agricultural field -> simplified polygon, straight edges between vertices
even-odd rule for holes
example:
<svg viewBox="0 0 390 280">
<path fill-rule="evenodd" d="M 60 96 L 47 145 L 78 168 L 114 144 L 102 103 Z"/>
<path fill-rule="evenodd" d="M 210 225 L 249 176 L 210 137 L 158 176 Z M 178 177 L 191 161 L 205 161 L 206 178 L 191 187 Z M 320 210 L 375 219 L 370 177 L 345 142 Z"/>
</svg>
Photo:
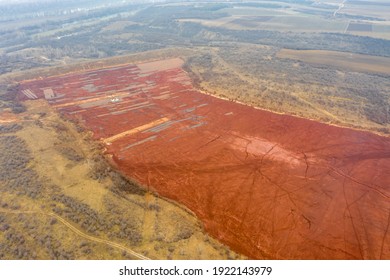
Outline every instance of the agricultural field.
<svg viewBox="0 0 390 280">
<path fill-rule="evenodd" d="M 278 1 L 276 4 L 268 1 L 260 1 L 249 3 L 235 3 L 231 6 L 226 8 L 220 9 L 219 12 L 224 17 L 213 19 L 180 19 L 181 22 L 196 22 L 209 27 L 219 27 L 236 30 L 261 30 L 295 32 L 327 32 L 347 34 L 353 34 L 379 38 L 389 39 L 389 14 L 390 6 L 385 2 L 353 1 L 343 1 Z"/>
<path fill-rule="evenodd" d="M 114 166 L 149 189 L 183 204 L 196 214 L 210 234 L 239 252 L 252 258 L 263 259 L 387 259 L 389 250 L 385 234 L 388 222 L 387 202 L 389 197 L 388 159 L 390 139 L 369 133 L 333 126 L 294 117 L 272 113 L 207 95 L 194 89 L 187 73 L 182 70 L 183 60 L 176 58 L 164 60 L 106 68 L 21 82 L 18 95 L 21 100 L 46 99 L 50 106 L 94 133 L 93 137 L 104 145 L 107 156 Z"/>
<path fill-rule="evenodd" d="M 361 1 L 358 0 L 354 1 L 347 1 L 344 6 L 339 12 L 342 14 L 347 14 L 357 16 L 361 16 L 363 15 L 367 17 L 371 17 L 373 19 L 390 20 L 390 17 L 388 13 L 390 6 L 389 2 L 385 0 L 377 1 Z"/>
<path fill-rule="evenodd" d="M 390 58 L 386 58 L 373 56 L 362 55 L 358 54 L 329 51 L 311 50 L 295 50 L 283 49 L 277 53 L 277 57 L 282 58 L 286 58 L 300 61 L 305 62 L 310 64 L 331 66 L 336 68 L 343 69 L 349 71 L 353 71 L 367 73 L 373 73 L 386 74 L 390 73 Z"/>
<path fill-rule="evenodd" d="M 286 14 L 276 15 L 272 12 L 259 12 L 251 10 L 247 15 L 234 15 L 213 20 L 203 19 L 181 19 L 180 22 L 196 22 L 209 27 L 220 27 L 235 30 L 255 30 L 284 31 L 315 32 L 333 32 L 344 33 L 349 24 L 348 21 L 342 20 L 323 19 L 313 15 L 306 15 Z M 268 15 L 272 13 L 272 17 Z"/>
</svg>

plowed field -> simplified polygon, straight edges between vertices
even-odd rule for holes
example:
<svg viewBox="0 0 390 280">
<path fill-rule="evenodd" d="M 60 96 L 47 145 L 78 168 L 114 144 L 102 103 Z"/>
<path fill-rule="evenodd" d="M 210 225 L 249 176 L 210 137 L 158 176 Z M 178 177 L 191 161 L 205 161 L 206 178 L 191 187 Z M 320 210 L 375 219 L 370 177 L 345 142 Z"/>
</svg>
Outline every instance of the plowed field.
<svg viewBox="0 0 390 280">
<path fill-rule="evenodd" d="M 209 233 L 250 258 L 297 259 L 390 259 L 390 139 L 365 132 L 332 126 L 304 119 L 263 111 L 203 94 L 194 89 L 188 76 L 181 68 L 182 61 L 178 58 L 162 61 L 113 67 L 23 82 L 19 95 L 21 99 L 45 98 L 61 112 L 84 123 L 107 148 L 107 153 L 112 154 L 114 164 L 127 175 L 134 178 L 162 195 L 180 202 L 196 213 Z"/>
</svg>

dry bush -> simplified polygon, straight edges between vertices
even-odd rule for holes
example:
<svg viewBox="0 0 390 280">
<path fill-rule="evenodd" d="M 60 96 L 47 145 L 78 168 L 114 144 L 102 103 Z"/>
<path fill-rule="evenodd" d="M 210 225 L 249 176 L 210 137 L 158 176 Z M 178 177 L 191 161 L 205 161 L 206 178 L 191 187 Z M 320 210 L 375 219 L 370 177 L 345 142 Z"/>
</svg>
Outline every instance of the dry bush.
<svg viewBox="0 0 390 280">
<path fill-rule="evenodd" d="M 190 238 L 194 233 L 194 226 L 182 215 L 178 213 L 174 212 L 171 215 L 171 220 L 176 221 L 176 231 L 174 236 L 173 237 L 172 242 L 176 242 L 181 240 Z"/>
<path fill-rule="evenodd" d="M 115 171 L 111 171 L 110 173 L 110 177 L 114 184 L 113 188 L 112 189 L 115 193 L 119 193 L 120 194 L 122 192 L 130 194 L 141 195 L 145 195 L 146 191 L 145 188 L 135 181 L 131 179 L 129 179 L 120 174 L 119 172 Z"/>
<path fill-rule="evenodd" d="M 77 151 L 70 147 L 58 147 L 58 149 L 62 155 L 66 157 L 67 159 L 71 161 L 78 162 L 82 161 L 85 158 L 77 152 Z"/>
<path fill-rule="evenodd" d="M 71 197 L 61 194 L 52 194 L 52 200 L 61 203 L 63 207 L 56 206 L 52 208 L 52 211 L 78 224 L 86 231 L 91 234 L 98 235 L 108 233 L 109 237 L 123 239 L 129 241 L 132 245 L 136 245 L 142 243 L 142 236 L 139 229 L 139 223 L 128 217 L 124 218 L 118 215 L 110 213 L 108 214 L 101 214 L 92 209 L 87 205 Z"/>
<path fill-rule="evenodd" d="M 7 133 L 11 133 L 19 131 L 22 127 L 21 125 L 17 124 L 12 124 L 10 125 L 0 125 L 0 134 Z"/>
<path fill-rule="evenodd" d="M 15 193 L 19 195 L 26 195 L 32 198 L 36 198 L 40 196 L 41 192 L 43 186 L 37 173 L 28 167 L 28 164 L 31 159 L 30 153 L 26 146 L 26 143 L 21 139 L 15 136 L 0 136 L 0 180 L 3 191 L 7 191 Z"/>
</svg>

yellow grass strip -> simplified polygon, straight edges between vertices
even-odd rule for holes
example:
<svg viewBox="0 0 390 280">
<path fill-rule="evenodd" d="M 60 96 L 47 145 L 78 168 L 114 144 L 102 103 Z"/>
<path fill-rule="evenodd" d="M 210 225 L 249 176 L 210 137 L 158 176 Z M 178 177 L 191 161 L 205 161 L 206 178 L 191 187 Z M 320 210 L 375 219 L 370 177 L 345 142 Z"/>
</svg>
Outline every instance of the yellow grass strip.
<svg viewBox="0 0 390 280">
<path fill-rule="evenodd" d="M 103 140 L 104 143 L 110 143 L 121 138 L 146 130 L 153 127 L 161 124 L 168 121 L 169 119 L 165 117 L 162 118 L 149 123 L 123 132 L 110 137 Z"/>
</svg>

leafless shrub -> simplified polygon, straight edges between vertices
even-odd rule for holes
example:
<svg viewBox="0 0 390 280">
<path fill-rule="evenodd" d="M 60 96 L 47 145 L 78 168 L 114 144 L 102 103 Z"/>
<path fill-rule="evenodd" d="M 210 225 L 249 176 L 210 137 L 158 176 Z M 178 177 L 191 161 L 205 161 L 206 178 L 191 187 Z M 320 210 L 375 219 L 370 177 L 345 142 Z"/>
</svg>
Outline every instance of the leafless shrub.
<svg viewBox="0 0 390 280">
<path fill-rule="evenodd" d="M 117 218 L 118 222 L 116 223 L 112 222 L 112 215 L 108 218 L 98 213 L 87 205 L 75 199 L 62 194 L 52 194 L 52 200 L 63 204 L 63 209 L 58 206 L 52 208 L 54 212 L 67 218 L 80 225 L 83 229 L 92 234 L 98 234 L 101 232 L 110 232 L 110 237 L 113 238 L 126 239 L 133 245 L 139 244 L 142 240 L 142 236 L 138 228 L 138 224 L 135 224 L 131 221 L 119 217 Z M 119 224 L 119 230 L 115 228 Z"/>
<path fill-rule="evenodd" d="M 19 204 L 15 203 L 13 203 L 10 208 L 13 210 L 19 210 L 21 206 Z"/>
<path fill-rule="evenodd" d="M 90 177 L 95 180 L 100 180 L 106 178 L 109 174 L 111 170 L 111 169 L 106 161 L 102 155 L 95 155 L 92 160 L 91 165 L 92 163 L 92 169 L 90 173 Z"/>
<path fill-rule="evenodd" d="M 133 180 L 127 178 L 122 175 L 119 172 L 113 171 L 109 173 L 112 180 L 114 183 L 113 191 L 116 192 L 122 192 L 139 195 L 144 195 L 146 192 L 145 188 L 144 188 L 139 184 Z"/>
<path fill-rule="evenodd" d="M 171 241 L 176 242 L 181 240 L 190 238 L 194 233 L 194 229 L 190 222 L 186 220 L 183 216 L 174 212 L 171 215 L 171 219 L 175 221 L 177 221 L 176 228 L 176 232 Z"/>
<path fill-rule="evenodd" d="M 155 204 L 149 204 L 148 207 L 149 210 L 155 211 L 159 212 L 161 209 L 161 207 L 159 205 Z"/>
<path fill-rule="evenodd" d="M 22 127 L 21 125 L 17 124 L 12 124 L 10 125 L 0 125 L 0 134 L 3 133 L 10 133 L 19 131 Z"/>
<path fill-rule="evenodd" d="M 51 218 L 50 221 L 50 225 L 53 225 L 57 223 L 57 219 L 55 218 Z"/>
<path fill-rule="evenodd" d="M 66 126 L 60 122 L 56 122 L 58 123 L 54 123 L 51 125 L 56 131 L 56 132 L 60 133 L 58 132 L 64 132 L 68 130 Z"/>
<path fill-rule="evenodd" d="M 84 254 L 87 255 L 91 254 L 92 250 L 93 249 L 86 247 L 88 248 L 84 248 L 80 251 Z"/>
<path fill-rule="evenodd" d="M 71 161 L 78 162 L 82 161 L 85 158 L 77 152 L 77 151 L 70 147 L 59 147 L 58 149 L 61 153 L 63 155 L 69 160 Z"/>
<path fill-rule="evenodd" d="M 29 151 L 26 147 L 25 141 L 15 136 L 0 136 L 0 181 L 5 181 L 2 185 L 4 189 L 21 195 L 26 195 L 32 198 L 38 197 L 41 193 L 42 185 L 36 172 L 28 167 L 28 164 L 31 159 Z"/>
<path fill-rule="evenodd" d="M 21 103 L 16 101 L 16 102 L 11 103 L 10 106 L 12 110 L 13 113 L 18 114 L 22 113 L 26 111 L 26 109 L 25 105 Z"/>
<path fill-rule="evenodd" d="M 0 226 L 0 231 L 3 232 L 7 231 L 10 227 L 8 224 L 3 224 L 1 225 Z"/>
</svg>

